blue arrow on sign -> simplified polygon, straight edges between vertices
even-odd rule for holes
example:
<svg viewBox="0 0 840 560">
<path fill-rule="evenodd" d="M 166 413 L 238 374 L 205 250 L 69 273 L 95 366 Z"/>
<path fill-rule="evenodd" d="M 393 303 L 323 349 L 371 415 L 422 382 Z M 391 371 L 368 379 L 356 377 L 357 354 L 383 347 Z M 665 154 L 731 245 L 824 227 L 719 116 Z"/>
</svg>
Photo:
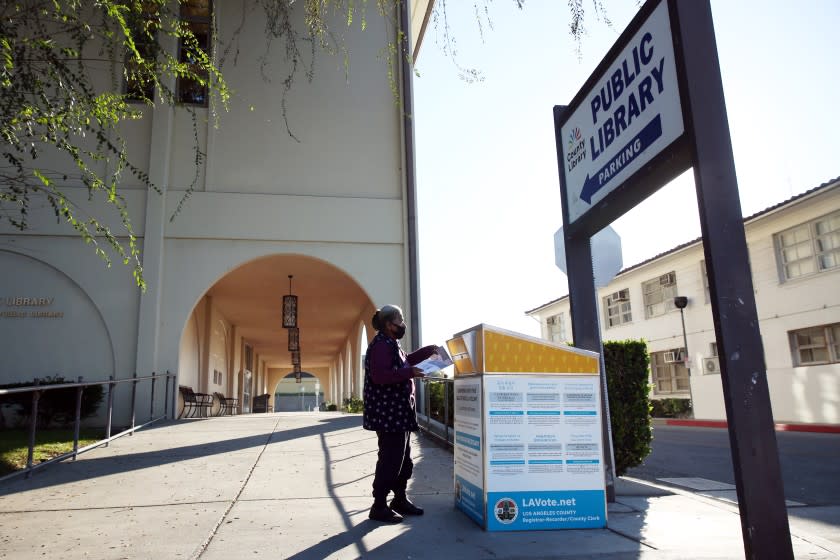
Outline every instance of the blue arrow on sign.
<svg viewBox="0 0 840 560">
<path fill-rule="evenodd" d="M 652 120 L 592 177 L 587 174 L 580 196 L 587 204 L 591 204 L 592 197 L 623 169 L 640 155 L 662 135 L 661 117 L 658 113 Z"/>
</svg>

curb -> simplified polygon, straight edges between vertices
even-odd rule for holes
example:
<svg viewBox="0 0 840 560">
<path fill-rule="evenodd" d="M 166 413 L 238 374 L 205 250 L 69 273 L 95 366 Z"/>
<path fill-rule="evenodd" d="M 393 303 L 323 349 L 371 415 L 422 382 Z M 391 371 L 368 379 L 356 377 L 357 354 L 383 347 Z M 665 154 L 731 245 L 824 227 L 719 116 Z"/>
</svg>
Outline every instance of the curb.
<svg viewBox="0 0 840 560">
<path fill-rule="evenodd" d="M 810 424 L 788 423 L 775 423 L 775 431 L 784 431 L 840 434 L 840 425 L 836 424 Z M 729 424 L 725 420 L 705 420 L 683 419 L 656 419 L 655 424 L 674 426 L 703 427 L 712 428 L 727 428 Z"/>
</svg>

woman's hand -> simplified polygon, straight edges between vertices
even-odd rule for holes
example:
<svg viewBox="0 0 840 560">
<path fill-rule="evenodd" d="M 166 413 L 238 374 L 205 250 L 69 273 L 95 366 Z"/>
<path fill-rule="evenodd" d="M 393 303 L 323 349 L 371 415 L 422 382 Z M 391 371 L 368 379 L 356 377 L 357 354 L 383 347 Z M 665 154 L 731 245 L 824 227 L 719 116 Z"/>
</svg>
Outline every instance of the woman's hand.
<svg viewBox="0 0 840 560">
<path fill-rule="evenodd" d="M 412 369 L 413 377 L 416 378 L 420 378 L 425 377 L 425 373 L 420 368 L 414 367 Z"/>
</svg>

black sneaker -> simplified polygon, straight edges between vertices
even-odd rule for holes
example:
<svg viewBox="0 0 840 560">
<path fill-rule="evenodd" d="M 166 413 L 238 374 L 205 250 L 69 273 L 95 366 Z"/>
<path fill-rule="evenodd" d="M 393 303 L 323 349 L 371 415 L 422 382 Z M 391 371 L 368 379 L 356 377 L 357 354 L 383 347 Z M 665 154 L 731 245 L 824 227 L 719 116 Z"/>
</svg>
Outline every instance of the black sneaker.
<svg viewBox="0 0 840 560">
<path fill-rule="evenodd" d="M 369 519 L 389 523 L 400 523 L 404 518 L 387 506 L 377 506 L 375 505 L 371 507 L 369 514 Z"/>
<path fill-rule="evenodd" d="M 423 509 L 410 502 L 407 498 L 394 498 L 390 504 L 390 508 L 397 513 L 404 515 L 423 515 L 424 511 Z"/>
</svg>

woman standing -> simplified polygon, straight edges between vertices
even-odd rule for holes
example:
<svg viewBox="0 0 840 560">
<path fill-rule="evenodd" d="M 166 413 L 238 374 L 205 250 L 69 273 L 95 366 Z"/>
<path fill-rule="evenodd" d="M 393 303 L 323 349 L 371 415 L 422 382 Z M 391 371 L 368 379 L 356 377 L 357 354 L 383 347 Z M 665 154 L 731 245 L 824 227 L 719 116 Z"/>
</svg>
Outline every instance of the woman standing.
<svg viewBox="0 0 840 560">
<path fill-rule="evenodd" d="M 410 454 L 410 433 L 418 430 L 415 406 L 415 390 L 413 378 L 424 376 L 420 370 L 413 367 L 434 353 L 437 346 L 426 346 L 406 356 L 399 343 L 406 330 L 403 314 L 399 306 L 387 305 L 375 312 L 371 324 L 378 332 L 370 344 L 365 357 L 364 402 L 363 428 L 376 432 L 378 437 L 378 456 L 373 484 L 374 503 L 369 512 L 369 519 L 393 523 L 402 521 L 402 515 L 423 515 L 423 510 L 410 502 L 406 495 L 406 488 L 413 471 L 413 464 Z M 395 496 L 388 507 L 387 496 L 392 490 Z"/>
</svg>

